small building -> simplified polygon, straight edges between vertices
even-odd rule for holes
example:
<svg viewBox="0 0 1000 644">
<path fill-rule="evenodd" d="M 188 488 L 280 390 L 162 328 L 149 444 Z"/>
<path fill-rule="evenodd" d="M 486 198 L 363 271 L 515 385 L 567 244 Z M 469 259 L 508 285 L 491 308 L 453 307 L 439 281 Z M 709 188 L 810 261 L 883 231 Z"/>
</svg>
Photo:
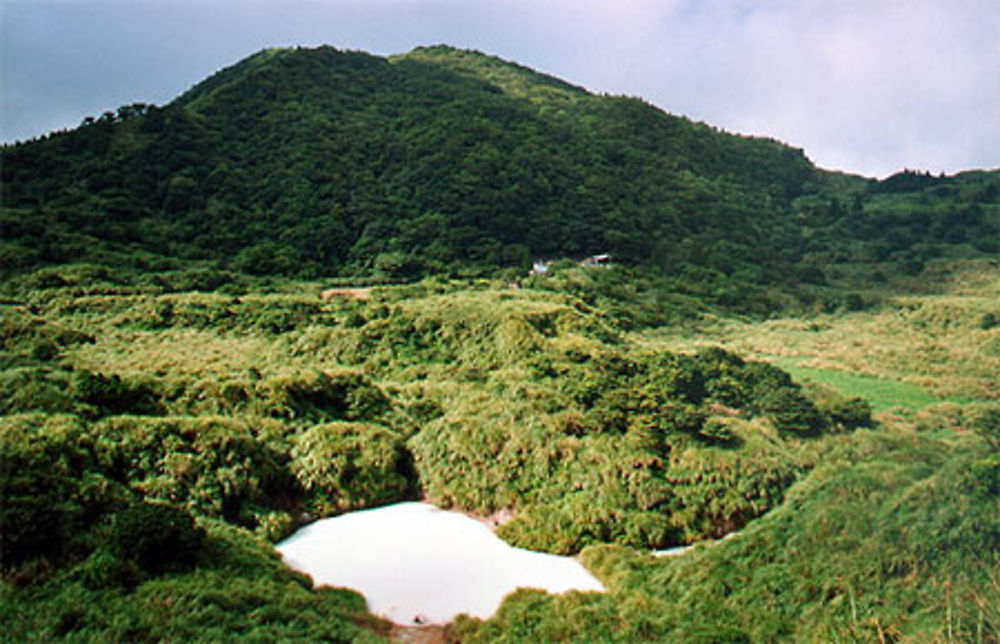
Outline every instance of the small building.
<svg viewBox="0 0 1000 644">
<path fill-rule="evenodd" d="M 602 254 L 593 255 L 585 259 L 580 263 L 582 266 L 591 267 L 597 266 L 606 267 L 611 265 L 611 255 L 606 253 Z"/>
</svg>

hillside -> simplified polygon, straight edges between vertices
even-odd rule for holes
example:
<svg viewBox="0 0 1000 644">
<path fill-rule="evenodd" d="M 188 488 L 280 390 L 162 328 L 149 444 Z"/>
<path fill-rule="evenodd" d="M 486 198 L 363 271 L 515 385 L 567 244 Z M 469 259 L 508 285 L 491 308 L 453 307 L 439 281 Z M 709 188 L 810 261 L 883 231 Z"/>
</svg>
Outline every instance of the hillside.
<svg viewBox="0 0 1000 644">
<path fill-rule="evenodd" d="M 4 150 L 3 171 L 7 237 L 24 237 L 23 248 L 8 251 L 7 267 L 80 260 L 123 263 L 134 253 L 209 259 L 226 268 L 259 274 L 336 275 L 382 271 L 395 278 L 461 268 L 523 266 L 533 257 L 580 257 L 607 251 L 626 262 L 665 263 L 677 254 L 672 247 L 730 242 L 719 251 L 748 261 L 753 247 L 775 239 L 764 230 L 787 230 L 788 203 L 815 173 L 801 152 L 769 141 L 736 137 L 661 112 L 639 100 L 596 96 L 534 72 L 478 54 L 438 47 L 388 59 L 326 47 L 313 50 L 270 50 L 259 53 L 207 79 L 165 107 L 124 107 L 76 130 Z M 781 258 L 776 246 L 765 257 Z"/>
<path fill-rule="evenodd" d="M 308 579 L 281 566 L 269 544 L 312 519 L 419 497 L 480 516 L 502 509 L 514 518 L 499 529 L 500 537 L 524 548 L 581 555 L 610 592 L 554 598 L 529 591 L 517 593 L 488 622 L 461 620 L 452 627 L 459 640 L 869 639 L 888 632 L 918 640 L 994 638 L 1000 630 L 995 553 L 1000 548 L 996 385 L 975 394 L 988 399 L 873 415 L 867 400 L 838 392 L 839 381 L 800 384 L 778 367 L 723 351 L 717 344 L 743 340 L 746 349 L 764 353 L 769 334 L 784 332 L 802 356 L 844 334 L 845 360 L 857 342 L 877 340 L 884 318 L 860 326 L 857 313 L 824 316 L 816 322 L 831 332 L 811 333 L 806 321 L 769 322 L 748 330 L 722 327 L 677 351 L 668 338 L 624 332 L 604 310 L 546 288 L 512 288 L 502 281 L 457 282 L 437 278 L 406 286 L 380 287 L 321 300 L 319 283 L 287 283 L 277 290 L 242 293 L 168 293 L 102 284 L 36 286 L 20 304 L 0 307 L 0 469 L 2 569 L 0 631 L 13 639 L 328 639 L 366 641 L 389 633 L 389 625 L 367 614 L 360 596 L 345 590 L 313 590 Z M 971 311 L 996 318 L 995 298 L 908 299 L 908 332 L 934 333 L 940 352 L 997 343 L 1000 326 L 954 326 Z M 715 538 L 741 528 L 740 536 L 675 559 L 653 561 L 644 551 Z M 887 379 L 920 372 L 922 359 L 888 362 Z M 944 373 L 982 377 L 961 359 L 944 364 Z M 995 290 L 996 267 L 984 264 L 983 273 Z M 909 349 L 901 335 L 884 355 Z"/>
</svg>

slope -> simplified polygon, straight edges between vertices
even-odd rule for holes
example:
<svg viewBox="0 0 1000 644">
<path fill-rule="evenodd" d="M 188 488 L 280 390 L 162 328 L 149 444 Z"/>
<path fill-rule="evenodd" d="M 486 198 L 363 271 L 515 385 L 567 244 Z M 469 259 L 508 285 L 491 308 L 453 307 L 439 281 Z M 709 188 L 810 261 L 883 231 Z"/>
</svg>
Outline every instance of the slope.
<svg viewBox="0 0 1000 644">
<path fill-rule="evenodd" d="M 83 260 L 150 267 L 152 256 L 210 260 L 220 267 L 263 274 L 331 275 L 365 273 L 376 269 L 395 277 L 462 268 L 524 266 L 533 256 L 578 257 L 608 251 L 625 262 L 666 266 L 761 263 L 770 268 L 796 246 L 780 240 L 796 237 L 787 206 L 816 172 L 800 152 L 774 142 L 738 137 L 664 113 L 638 100 L 598 96 L 499 59 L 444 47 L 427 48 L 389 59 L 325 47 L 309 50 L 266 50 L 214 75 L 163 108 L 141 105 L 121 108 L 74 130 L 3 150 L 4 238 L 19 240 L 5 248 L 5 265 L 17 271 L 41 264 Z"/>
</svg>

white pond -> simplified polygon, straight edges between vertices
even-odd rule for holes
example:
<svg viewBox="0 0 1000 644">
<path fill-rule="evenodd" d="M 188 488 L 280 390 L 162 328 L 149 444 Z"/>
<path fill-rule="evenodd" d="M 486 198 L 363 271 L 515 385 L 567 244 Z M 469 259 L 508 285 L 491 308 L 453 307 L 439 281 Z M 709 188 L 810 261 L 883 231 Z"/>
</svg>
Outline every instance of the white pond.
<svg viewBox="0 0 1000 644">
<path fill-rule="evenodd" d="M 459 513 L 441 510 L 429 504 L 413 502 L 356 512 L 312 523 L 276 546 L 289 566 L 312 576 L 315 584 L 353 588 L 366 597 L 370 611 L 399 624 L 445 624 L 462 613 L 485 619 L 496 612 L 504 596 L 518 588 L 539 588 L 555 594 L 574 590 L 603 592 L 603 586 L 576 559 L 513 548 L 494 535 L 485 524 Z"/>
</svg>

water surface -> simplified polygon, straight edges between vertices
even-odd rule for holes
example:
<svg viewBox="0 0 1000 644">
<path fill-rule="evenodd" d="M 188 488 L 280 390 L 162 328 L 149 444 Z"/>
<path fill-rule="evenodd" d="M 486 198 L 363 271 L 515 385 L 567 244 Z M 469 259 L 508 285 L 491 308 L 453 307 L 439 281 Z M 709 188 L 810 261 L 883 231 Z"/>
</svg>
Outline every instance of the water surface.
<svg viewBox="0 0 1000 644">
<path fill-rule="evenodd" d="M 514 548 L 499 539 L 485 524 L 459 513 L 441 510 L 430 504 L 411 502 L 351 513 L 309 524 L 276 547 L 290 566 L 311 575 L 316 584 L 354 588 L 366 597 L 370 611 L 399 624 L 450 623 L 460 612 L 485 619 L 495 613 L 503 597 L 517 588 L 530 587 L 558 594 L 572 590 L 603 591 L 603 586 L 575 559 Z"/>
</svg>

